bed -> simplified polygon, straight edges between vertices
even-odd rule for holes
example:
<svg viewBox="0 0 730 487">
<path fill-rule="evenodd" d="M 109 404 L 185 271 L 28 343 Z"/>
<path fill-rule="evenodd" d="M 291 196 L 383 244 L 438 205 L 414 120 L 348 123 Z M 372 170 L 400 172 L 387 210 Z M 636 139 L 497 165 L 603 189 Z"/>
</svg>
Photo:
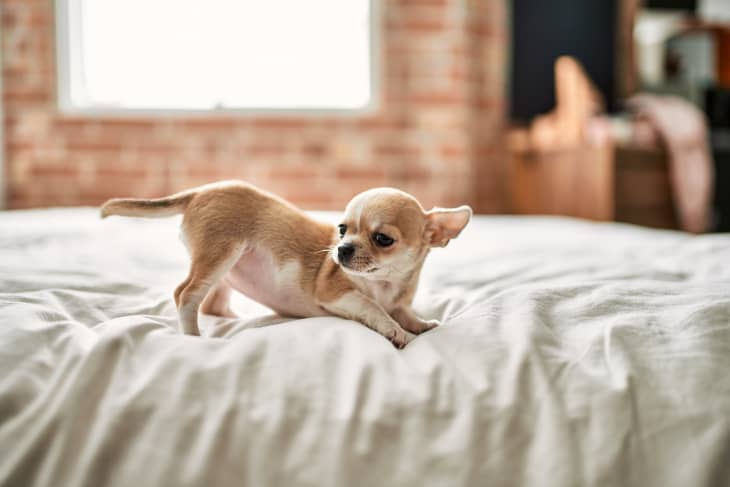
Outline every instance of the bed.
<svg viewBox="0 0 730 487">
<path fill-rule="evenodd" d="M 335 486 L 699 486 L 730 485 L 730 234 L 701 236 L 553 217 L 476 217 L 459 239 L 429 255 L 414 307 L 423 315 L 443 323 L 401 350 L 363 326 L 334 316 L 289 321 L 238 295 L 233 304 L 241 319 L 202 318 L 203 338 L 179 334 L 171 292 L 186 274 L 187 258 L 178 236 L 178 220 L 100 219 L 93 208 L 4 212 L 0 214 L 0 486 L 226 486 L 230 485 Z M 324 212 L 318 216 L 335 221 L 338 215 Z"/>
</svg>

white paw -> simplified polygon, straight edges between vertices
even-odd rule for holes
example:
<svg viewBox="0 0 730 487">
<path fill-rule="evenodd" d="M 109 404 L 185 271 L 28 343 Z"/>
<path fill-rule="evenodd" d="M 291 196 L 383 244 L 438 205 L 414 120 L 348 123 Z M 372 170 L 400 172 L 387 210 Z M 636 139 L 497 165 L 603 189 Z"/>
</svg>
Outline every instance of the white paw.
<svg viewBox="0 0 730 487">
<path fill-rule="evenodd" d="M 386 337 L 393 343 L 396 348 L 402 349 L 411 341 L 417 336 L 400 328 L 394 328 L 390 335 Z"/>
<path fill-rule="evenodd" d="M 424 326 L 421 332 L 422 333 L 430 330 L 434 328 L 435 328 L 441 324 L 438 320 L 426 320 L 428 321 L 424 321 Z"/>
</svg>

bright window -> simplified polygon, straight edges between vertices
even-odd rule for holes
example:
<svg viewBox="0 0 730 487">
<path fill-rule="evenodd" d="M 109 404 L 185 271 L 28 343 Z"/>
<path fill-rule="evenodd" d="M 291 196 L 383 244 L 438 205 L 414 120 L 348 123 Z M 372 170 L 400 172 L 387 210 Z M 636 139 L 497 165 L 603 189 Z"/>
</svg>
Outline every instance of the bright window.
<svg viewBox="0 0 730 487">
<path fill-rule="evenodd" d="M 70 110 L 332 110 L 355 110 L 367 108 L 373 99 L 373 0 L 57 0 L 59 97 L 62 108 Z"/>
</svg>

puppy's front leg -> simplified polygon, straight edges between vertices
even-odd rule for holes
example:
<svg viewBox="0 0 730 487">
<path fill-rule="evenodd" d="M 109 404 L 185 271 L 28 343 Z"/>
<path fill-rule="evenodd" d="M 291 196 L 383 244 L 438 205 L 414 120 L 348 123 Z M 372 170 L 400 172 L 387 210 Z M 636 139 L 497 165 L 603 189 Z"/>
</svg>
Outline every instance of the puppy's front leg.
<svg viewBox="0 0 730 487">
<path fill-rule="evenodd" d="M 391 316 L 405 329 L 417 335 L 436 327 L 440 323 L 436 320 L 424 320 L 417 316 L 409 306 L 404 305 L 391 312 Z"/>
<path fill-rule="evenodd" d="M 336 315 L 359 321 L 387 338 L 398 348 L 402 348 L 416 336 L 402 328 L 376 301 L 357 291 L 350 291 L 334 300 L 320 305 L 327 311 Z"/>
</svg>

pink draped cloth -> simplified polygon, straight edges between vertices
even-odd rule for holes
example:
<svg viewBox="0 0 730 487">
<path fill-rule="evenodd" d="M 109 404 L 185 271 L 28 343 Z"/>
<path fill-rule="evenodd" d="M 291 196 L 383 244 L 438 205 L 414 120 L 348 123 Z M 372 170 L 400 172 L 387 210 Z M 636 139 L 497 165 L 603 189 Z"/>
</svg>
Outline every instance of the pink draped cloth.
<svg viewBox="0 0 730 487">
<path fill-rule="evenodd" d="M 709 230 L 714 180 L 714 168 L 708 140 L 709 136 L 708 127 L 704 114 L 693 104 L 679 97 L 643 94 L 632 97 L 628 104 L 652 124 L 667 150 L 670 164 L 670 177 L 680 229 L 690 232 L 699 233 Z"/>
</svg>

